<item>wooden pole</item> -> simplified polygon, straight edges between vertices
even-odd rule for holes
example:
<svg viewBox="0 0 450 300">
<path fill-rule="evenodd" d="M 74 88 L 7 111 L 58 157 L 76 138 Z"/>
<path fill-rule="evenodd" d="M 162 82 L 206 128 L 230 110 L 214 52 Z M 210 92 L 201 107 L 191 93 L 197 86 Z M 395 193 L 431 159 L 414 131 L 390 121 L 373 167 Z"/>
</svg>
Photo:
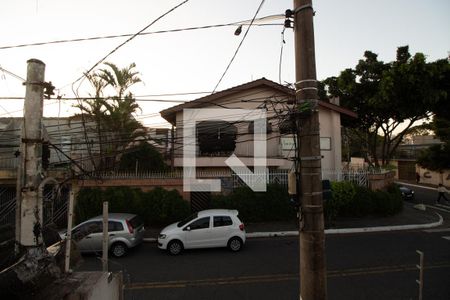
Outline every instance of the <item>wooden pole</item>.
<svg viewBox="0 0 450 300">
<path fill-rule="evenodd" d="M 104 202 L 103 203 L 103 233 L 102 262 L 102 268 L 103 272 L 108 272 L 108 252 L 109 248 L 108 223 L 108 202 L 106 201 Z"/>
<path fill-rule="evenodd" d="M 300 180 L 299 202 L 300 206 L 299 210 L 300 268 L 300 299 L 304 300 L 319 299 L 326 299 L 327 295 L 325 254 L 325 242 L 322 195 L 321 163 L 317 84 L 316 76 L 313 19 L 314 13 L 311 0 L 294 0 L 294 26 L 296 73 L 296 99 L 297 105 L 295 111 L 297 123 L 297 142 L 298 147 L 297 160 L 297 170 Z"/>
<path fill-rule="evenodd" d="M 68 222 L 66 238 L 65 265 L 65 271 L 66 273 L 70 271 L 70 267 L 71 245 L 72 237 L 73 217 L 74 203 L 76 195 L 76 188 L 74 184 L 73 183 L 70 193 L 69 197 L 68 218 Z"/>
</svg>

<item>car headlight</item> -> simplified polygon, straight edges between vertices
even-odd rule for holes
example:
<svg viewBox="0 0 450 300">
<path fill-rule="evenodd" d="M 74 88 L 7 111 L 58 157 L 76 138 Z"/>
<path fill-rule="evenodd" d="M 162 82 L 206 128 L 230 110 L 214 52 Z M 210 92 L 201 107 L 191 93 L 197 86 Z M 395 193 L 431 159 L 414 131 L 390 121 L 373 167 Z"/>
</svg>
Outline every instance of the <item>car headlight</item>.
<svg viewBox="0 0 450 300">
<path fill-rule="evenodd" d="M 165 239 L 166 237 L 166 235 L 164 234 L 160 234 L 158 238 L 161 239 Z"/>
</svg>

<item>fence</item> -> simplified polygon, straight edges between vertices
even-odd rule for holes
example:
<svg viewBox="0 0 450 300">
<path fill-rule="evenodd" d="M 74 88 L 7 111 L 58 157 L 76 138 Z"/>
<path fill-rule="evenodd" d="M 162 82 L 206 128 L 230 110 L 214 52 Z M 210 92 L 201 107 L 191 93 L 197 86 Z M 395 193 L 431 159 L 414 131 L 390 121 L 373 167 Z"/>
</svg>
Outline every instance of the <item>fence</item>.
<svg viewBox="0 0 450 300">
<path fill-rule="evenodd" d="M 10 225 L 15 226 L 15 215 L 16 199 L 15 195 L 16 195 L 15 187 L 1 187 L 0 190 L 0 225 Z"/>
<path fill-rule="evenodd" d="M 55 223 L 62 226 L 67 220 L 67 206 L 69 193 L 67 189 L 62 189 L 58 194 L 53 188 L 53 186 L 45 186 L 43 197 L 43 215 L 44 225 L 47 225 L 51 223 Z M 0 187 L 0 225 L 10 225 L 15 227 L 16 207 L 16 192 L 15 187 Z"/>
<path fill-rule="evenodd" d="M 176 170 L 174 171 L 159 171 L 161 172 L 147 171 L 143 172 L 141 171 L 137 172 L 129 171 L 114 171 L 96 172 L 92 173 L 88 176 L 84 176 L 84 179 L 96 178 L 105 179 L 166 179 L 183 178 L 183 170 Z M 214 178 L 231 177 L 232 173 L 231 170 L 213 170 L 209 171 L 201 170 L 196 170 L 196 178 Z"/>
<path fill-rule="evenodd" d="M 98 172 L 91 174 L 90 177 L 105 179 L 164 179 L 183 178 L 183 173 L 180 169 L 175 171 L 149 172 L 128 172 L 120 171 Z M 361 186 L 369 186 L 369 174 L 377 174 L 382 171 L 377 171 L 364 169 L 350 170 L 352 169 L 347 170 L 322 170 L 322 179 L 327 179 L 331 181 L 350 181 Z M 258 180 L 262 180 L 260 174 L 251 173 L 241 173 L 237 174 L 229 170 L 196 170 L 196 178 L 231 178 L 233 183 L 233 187 L 245 185 L 245 182 L 254 183 Z M 264 174 L 267 174 L 265 179 L 267 184 L 279 184 L 287 187 L 289 170 L 283 169 L 279 169 L 277 170 L 270 170 Z M 85 179 L 89 179 L 87 176 Z"/>
<path fill-rule="evenodd" d="M 381 174 L 386 171 L 380 170 L 369 170 L 365 169 L 351 170 L 345 170 L 322 170 L 322 179 L 326 179 L 332 181 L 349 181 L 361 186 L 369 187 L 369 175 L 376 174 Z M 266 180 L 267 184 L 273 184 L 275 183 L 287 187 L 288 181 L 288 176 L 289 170 L 275 170 L 267 173 Z M 245 181 L 253 183 L 257 180 L 260 180 L 260 178 L 257 174 L 249 173 L 242 173 L 238 174 L 233 174 L 233 187 L 239 187 L 245 185 L 243 178 L 245 178 Z"/>
</svg>

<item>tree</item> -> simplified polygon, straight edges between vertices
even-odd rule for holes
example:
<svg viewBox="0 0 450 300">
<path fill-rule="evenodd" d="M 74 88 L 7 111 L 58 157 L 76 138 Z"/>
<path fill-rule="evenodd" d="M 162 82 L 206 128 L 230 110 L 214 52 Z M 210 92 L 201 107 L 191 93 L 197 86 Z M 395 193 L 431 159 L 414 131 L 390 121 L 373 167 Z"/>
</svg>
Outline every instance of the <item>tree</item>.
<svg viewBox="0 0 450 300">
<path fill-rule="evenodd" d="M 357 137 L 357 143 L 367 150 L 364 157 L 373 166 L 384 166 L 388 165 L 395 151 L 410 128 L 419 120 L 432 117 L 432 108 L 443 101 L 448 100 L 444 82 L 441 78 L 443 70 L 448 69 L 448 61 L 444 64 L 442 60 L 432 63 L 427 63 L 422 53 L 417 53 L 411 57 L 408 46 L 397 48 L 397 57 L 394 62 L 386 63 L 378 60 L 377 54 L 369 51 L 364 52 L 364 59 L 360 60 L 354 69 L 346 69 L 337 77 L 330 77 L 322 82 L 328 96 L 339 96 L 342 105 L 351 109 L 358 113 L 358 119 L 349 121 L 346 125 L 353 128 L 350 132 Z"/>
<path fill-rule="evenodd" d="M 138 76 L 139 72 L 133 71 L 136 65 L 132 63 L 128 67 L 120 69 L 115 64 L 106 62 L 107 68 L 98 70 L 92 74 L 86 76 L 95 91 L 94 96 L 75 106 L 79 108 L 82 116 L 86 115 L 89 120 L 95 122 L 96 132 L 98 140 L 100 161 L 99 165 L 100 169 L 110 168 L 114 168 L 119 154 L 123 150 L 138 136 L 142 135 L 143 131 L 137 130 L 143 128 L 142 124 L 134 118 L 133 114 L 140 108 L 133 96 L 128 90 L 131 86 L 142 81 Z M 108 87 L 112 87 L 113 93 L 108 95 Z"/>
<path fill-rule="evenodd" d="M 121 156 L 119 168 L 122 170 L 133 171 L 137 169 L 139 171 L 162 171 L 167 170 L 168 166 L 166 164 L 162 155 L 155 147 L 144 141 L 135 146 L 131 148 L 126 150 L 124 154 Z"/>
<path fill-rule="evenodd" d="M 439 72 L 441 76 L 438 78 L 436 84 L 442 84 L 444 87 L 442 100 L 436 104 L 433 108 L 434 113 L 433 122 L 431 123 L 431 127 L 436 135 L 444 144 L 433 146 L 421 153 L 418 159 L 418 164 L 428 169 L 436 171 L 442 171 L 445 169 L 450 169 L 450 101 L 444 95 L 450 95 L 450 68 L 448 63 L 444 60 L 436 62 L 435 68 L 443 71 Z"/>
</svg>

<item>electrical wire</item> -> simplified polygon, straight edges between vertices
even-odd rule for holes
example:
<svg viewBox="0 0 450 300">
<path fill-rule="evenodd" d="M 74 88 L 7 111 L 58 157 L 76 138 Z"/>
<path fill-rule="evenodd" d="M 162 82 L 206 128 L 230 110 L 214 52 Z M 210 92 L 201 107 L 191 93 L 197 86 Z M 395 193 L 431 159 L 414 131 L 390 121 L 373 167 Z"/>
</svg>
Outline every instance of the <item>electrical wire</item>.
<svg viewBox="0 0 450 300">
<path fill-rule="evenodd" d="M 181 6 L 188 2 L 190 0 L 184 0 L 184 1 L 175 6 L 154 20 L 129 38 L 120 44 L 112 50 L 106 55 L 98 61 L 79 78 L 72 83 L 74 84 L 82 79 L 107 58 L 114 53 L 123 46 L 132 40 L 140 34 L 142 33 L 157 22 L 158 21 Z"/>
<path fill-rule="evenodd" d="M 12 72 L 7 70 L 0 66 L 0 71 L 1 71 L 23 82 L 24 82 L 27 80 L 18 75 Z"/>
<path fill-rule="evenodd" d="M 21 44 L 16 45 L 0 46 L 0 50 L 38 46 L 50 45 L 55 44 L 69 43 L 91 41 L 106 39 L 112 39 L 124 37 L 130 37 L 135 34 L 121 34 L 119 35 L 112 35 L 91 37 L 59 40 L 40 42 Z M 163 30 L 150 32 L 143 32 L 138 34 L 139 36 L 148 35 L 179 32 L 206 29 L 225 27 L 241 25 L 246 25 L 246 21 L 239 21 L 237 22 L 199 26 L 195 27 L 179 28 L 167 30 Z M 284 24 L 278 23 L 268 23 L 264 24 L 253 24 L 253 26 L 284 26 Z M 256 19 L 258 20 L 262 20 L 274 17 L 278 17 L 279 19 L 284 18 L 284 15 L 273 15 Z"/>
<path fill-rule="evenodd" d="M 215 92 L 225 76 L 238 53 L 243 43 L 243 42 L 247 36 L 250 29 L 252 25 L 256 18 L 256 17 L 265 1 L 266 0 L 262 0 L 252 20 L 247 28 L 247 29 L 236 50 L 225 70 L 220 78 L 218 82 L 214 88 L 212 93 L 216 93 Z"/>
</svg>

